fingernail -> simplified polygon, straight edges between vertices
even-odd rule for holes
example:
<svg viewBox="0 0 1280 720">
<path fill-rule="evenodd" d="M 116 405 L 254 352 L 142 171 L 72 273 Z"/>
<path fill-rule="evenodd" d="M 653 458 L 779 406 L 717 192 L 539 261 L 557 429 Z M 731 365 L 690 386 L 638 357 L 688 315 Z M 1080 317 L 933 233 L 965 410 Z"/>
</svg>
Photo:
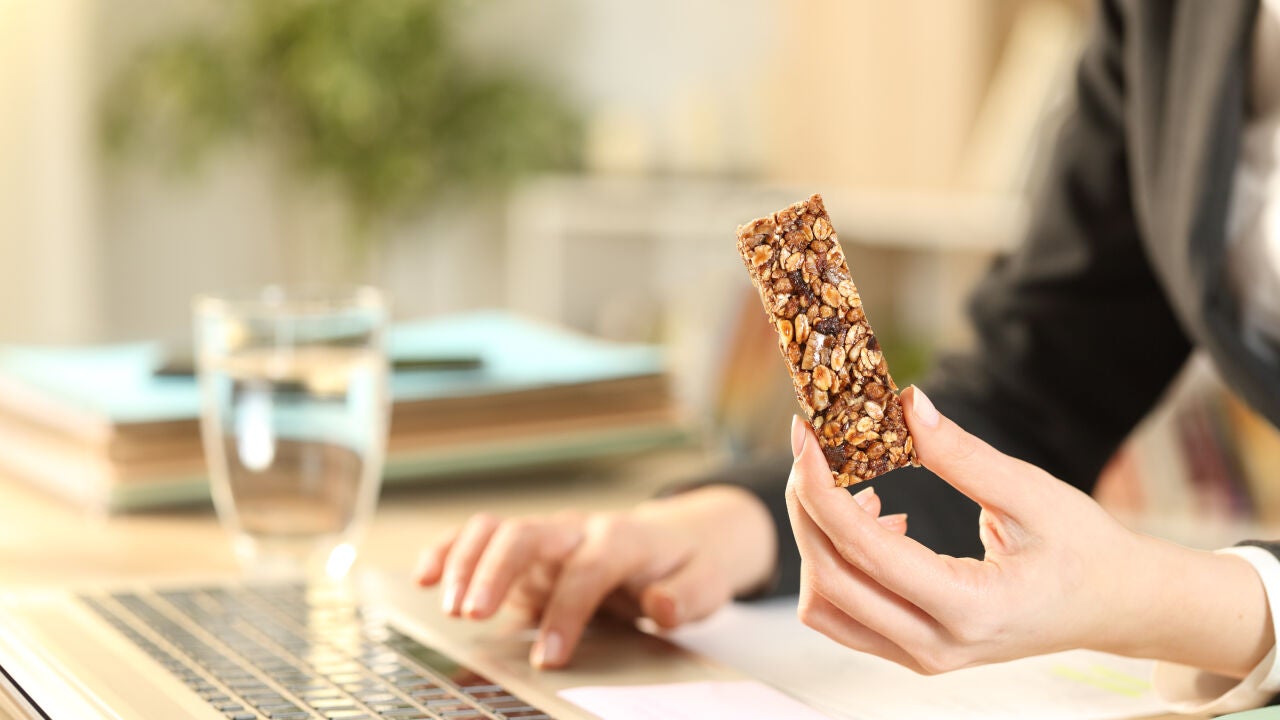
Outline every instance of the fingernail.
<svg viewBox="0 0 1280 720">
<path fill-rule="evenodd" d="M 940 420 L 940 416 L 936 408 L 924 392 L 917 386 L 914 393 L 913 413 L 918 421 L 928 428 L 933 428 L 937 426 Z"/>
<path fill-rule="evenodd" d="M 455 582 L 449 582 L 446 586 L 442 601 L 442 608 L 445 613 L 452 615 L 457 612 L 458 594 L 458 588 Z"/>
<path fill-rule="evenodd" d="M 463 609 L 463 615 L 472 616 L 483 611 L 488 607 L 489 599 L 489 593 L 487 588 L 480 587 L 470 590 L 464 602 Z"/>
<path fill-rule="evenodd" d="M 424 553 L 419 560 L 413 576 L 414 580 L 422 585 L 422 579 L 430 572 L 435 571 L 435 564 L 434 555 L 430 553 Z"/>
<path fill-rule="evenodd" d="M 676 598 L 663 592 L 656 595 L 654 600 L 657 607 L 658 613 L 666 616 L 661 620 L 669 620 L 666 624 L 674 627 L 681 623 L 679 605 Z"/>
<path fill-rule="evenodd" d="M 559 634 L 554 631 L 548 631 L 533 647 L 531 656 L 532 664 L 538 667 L 543 667 L 561 662 L 562 642 Z"/>
<path fill-rule="evenodd" d="M 879 523 L 887 527 L 891 527 L 895 525 L 905 525 L 907 518 L 907 513 L 898 513 L 880 517 L 878 520 Z"/>
<path fill-rule="evenodd" d="M 793 415 L 793 419 L 791 427 L 791 444 L 793 452 L 793 457 L 798 457 L 804 445 L 806 428 L 804 423 L 797 415 Z"/>
<path fill-rule="evenodd" d="M 875 493 L 875 489 L 871 486 L 859 491 L 853 495 L 854 500 L 864 509 L 868 508 Z"/>
</svg>

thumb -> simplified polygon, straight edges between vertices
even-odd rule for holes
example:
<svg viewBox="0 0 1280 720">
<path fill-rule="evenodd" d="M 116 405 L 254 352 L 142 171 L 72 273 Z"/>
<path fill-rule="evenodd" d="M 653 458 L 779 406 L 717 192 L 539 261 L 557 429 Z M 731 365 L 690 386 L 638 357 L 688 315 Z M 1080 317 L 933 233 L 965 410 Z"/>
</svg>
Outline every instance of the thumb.
<svg viewBox="0 0 1280 720">
<path fill-rule="evenodd" d="M 912 386 L 901 394 L 907 422 L 920 463 L 968 497 L 983 506 L 1012 511 L 1022 507 L 1029 494 L 1029 487 L 1042 475 L 1049 477 L 1039 468 L 1002 453 L 942 415 L 920 388 Z"/>
<path fill-rule="evenodd" d="M 671 629 L 685 623 L 703 619 L 730 601 L 732 592 L 728 584 L 702 555 L 696 555 L 673 573 L 651 584 L 642 591 L 639 601 L 644 614 L 665 629 Z"/>
</svg>

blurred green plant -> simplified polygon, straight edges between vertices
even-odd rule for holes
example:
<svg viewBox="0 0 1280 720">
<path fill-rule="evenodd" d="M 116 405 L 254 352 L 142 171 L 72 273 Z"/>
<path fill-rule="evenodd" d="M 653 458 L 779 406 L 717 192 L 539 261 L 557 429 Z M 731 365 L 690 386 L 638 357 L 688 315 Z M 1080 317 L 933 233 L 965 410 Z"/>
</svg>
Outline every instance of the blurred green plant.
<svg viewBox="0 0 1280 720">
<path fill-rule="evenodd" d="M 102 112 L 104 145 L 113 156 L 154 154 L 170 167 L 192 169 L 214 147 L 237 136 L 272 142 L 304 177 L 332 179 L 348 202 L 356 235 L 364 235 L 396 213 L 419 210 L 453 192 L 499 189 L 527 172 L 576 166 L 579 158 L 580 124 L 560 95 L 512 69 L 480 71 L 450 39 L 455 0 L 236 0 L 226 3 L 227 21 L 222 27 L 204 27 L 146 46 L 109 84 Z"/>
</svg>

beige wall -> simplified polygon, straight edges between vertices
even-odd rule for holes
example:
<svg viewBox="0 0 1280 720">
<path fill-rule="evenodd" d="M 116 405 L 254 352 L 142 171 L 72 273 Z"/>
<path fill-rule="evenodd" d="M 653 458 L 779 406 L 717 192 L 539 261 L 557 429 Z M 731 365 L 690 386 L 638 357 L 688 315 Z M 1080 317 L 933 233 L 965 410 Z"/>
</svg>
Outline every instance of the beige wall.
<svg viewBox="0 0 1280 720">
<path fill-rule="evenodd" d="M 813 181 L 857 186 L 931 188 L 948 186 L 993 65 L 1002 16 L 997 0 L 945 2 L 934 0 L 801 0 L 780 16 L 776 64 L 762 91 L 770 100 L 763 105 L 770 113 L 766 170 L 781 181 Z"/>
<path fill-rule="evenodd" d="M 69 342 L 92 333 L 97 321 L 95 262 L 97 258 L 92 225 L 92 141 L 88 129 L 88 83 L 84 70 L 88 49 L 90 0 L 0 0 L 0 341 L 11 339 L 41 342 Z"/>
<path fill-rule="evenodd" d="M 551 76 L 582 104 L 588 118 L 592 165 L 606 173 L 753 178 L 820 188 L 946 188 L 952 183 L 1009 19 L 1012 0 L 771 0 L 694 4 L 673 0 L 547 0 L 543 3 L 498 0 L 474 5 L 464 35 L 482 54 L 496 48 Z M 95 142 L 91 103 L 109 75 L 140 42 L 187 22 L 202 22 L 219 8 L 218 0 L 0 0 L 0 342 L 60 342 L 160 336 L 179 338 L 185 333 L 188 299 L 193 292 L 325 274 L 335 220 L 331 209 L 308 191 L 297 192 L 261 148 L 232 147 L 193 178 L 175 178 L 151 169 L 102 167 Z M 475 276 L 503 263 L 500 210 L 483 203 L 470 211 L 477 220 L 409 223 L 374 258 L 375 279 L 391 287 L 407 315 L 492 304 L 501 293 L 497 276 Z"/>
</svg>

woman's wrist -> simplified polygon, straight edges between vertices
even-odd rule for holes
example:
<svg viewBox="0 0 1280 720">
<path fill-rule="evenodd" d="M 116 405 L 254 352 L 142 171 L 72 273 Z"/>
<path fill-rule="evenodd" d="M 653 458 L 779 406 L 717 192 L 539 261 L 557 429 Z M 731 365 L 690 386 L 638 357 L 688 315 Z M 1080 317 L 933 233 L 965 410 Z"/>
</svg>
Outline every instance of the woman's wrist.
<svg viewBox="0 0 1280 720">
<path fill-rule="evenodd" d="M 1110 637 L 1095 647 L 1117 653 L 1178 663 L 1234 678 L 1244 678 L 1276 643 L 1266 596 L 1257 572 L 1243 558 L 1190 549 L 1158 538 L 1135 536 L 1135 546 L 1129 556 L 1128 576 L 1119 587 L 1115 610 L 1100 609 L 1124 627 L 1111 627 Z"/>
<path fill-rule="evenodd" d="M 683 530 L 689 532 L 699 551 L 707 552 L 725 576 L 735 597 L 753 593 L 767 585 L 773 576 L 777 560 L 777 540 L 772 518 L 760 499 L 747 490 L 731 485 L 710 485 L 646 503 L 639 508 L 640 512 L 654 511 Z"/>
</svg>

